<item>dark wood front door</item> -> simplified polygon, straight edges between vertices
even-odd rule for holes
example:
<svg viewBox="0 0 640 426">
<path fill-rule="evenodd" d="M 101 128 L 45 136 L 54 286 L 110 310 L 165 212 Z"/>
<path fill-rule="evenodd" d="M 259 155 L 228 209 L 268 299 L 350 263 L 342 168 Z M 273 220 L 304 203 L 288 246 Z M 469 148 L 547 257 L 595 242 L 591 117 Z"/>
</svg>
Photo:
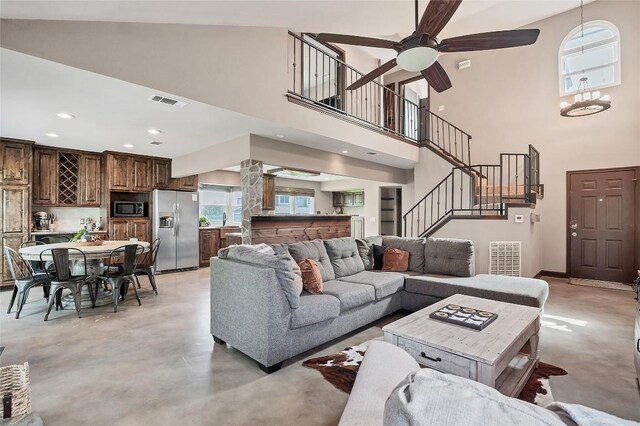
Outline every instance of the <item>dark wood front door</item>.
<svg viewBox="0 0 640 426">
<path fill-rule="evenodd" d="M 583 172 L 569 172 L 569 201 L 568 228 L 570 249 L 570 273 L 572 277 L 631 283 L 634 278 L 635 205 L 635 169 L 619 169 L 617 170 L 602 170 Z"/>
</svg>

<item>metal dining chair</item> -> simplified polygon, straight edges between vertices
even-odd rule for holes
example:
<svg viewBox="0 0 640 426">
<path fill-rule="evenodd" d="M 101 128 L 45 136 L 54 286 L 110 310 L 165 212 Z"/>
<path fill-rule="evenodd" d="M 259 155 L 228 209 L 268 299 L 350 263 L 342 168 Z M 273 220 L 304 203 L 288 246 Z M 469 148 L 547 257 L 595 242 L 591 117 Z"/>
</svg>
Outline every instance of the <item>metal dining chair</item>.
<svg viewBox="0 0 640 426">
<path fill-rule="evenodd" d="M 50 284 L 50 279 L 46 272 L 45 268 L 50 268 L 51 272 L 53 272 L 53 263 L 50 261 L 43 264 L 40 260 L 29 260 L 28 262 L 31 268 L 32 273 L 36 281 L 41 281 Z M 45 245 L 44 241 L 29 240 L 22 243 L 19 247 L 20 249 L 30 247 L 41 245 Z M 48 300 L 49 290 L 49 285 L 45 285 L 47 286 L 43 286 L 44 297 Z"/>
<path fill-rule="evenodd" d="M 3 246 L 6 261 L 9 268 L 10 275 L 14 281 L 14 286 L 12 295 L 7 312 L 9 314 L 17 298 L 17 304 L 16 319 L 18 319 L 23 307 L 26 302 L 31 288 L 41 285 L 46 288 L 44 290 L 45 298 L 49 300 L 49 284 L 47 280 L 36 279 L 28 262 L 16 251 L 8 246 Z"/>
<path fill-rule="evenodd" d="M 135 295 L 139 305 L 141 305 L 141 302 L 136 284 L 137 279 L 134 273 L 137 264 L 138 254 L 144 252 L 144 247 L 138 244 L 127 244 L 114 249 L 109 256 L 109 264 L 114 265 L 117 259 L 123 257 L 123 250 L 124 254 L 121 271 L 115 272 L 110 268 L 105 268 L 105 275 L 97 277 L 99 283 L 101 281 L 109 284 L 112 289 L 114 312 L 118 311 L 118 301 L 121 297 L 124 300 L 129 283 L 133 284 Z"/>
<path fill-rule="evenodd" d="M 154 268 L 158 251 L 160 244 L 160 238 L 157 238 L 151 243 L 150 250 L 142 255 L 140 260 L 137 265 L 134 269 L 134 274 L 139 288 L 141 288 L 139 280 L 137 275 L 147 275 L 151 285 L 156 295 L 158 295 L 157 287 L 155 280 Z"/>
<path fill-rule="evenodd" d="M 47 321 L 54 302 L 56 303 L 56 309 L 63 308 L 61 301 L 62 294 L 62 290 L 66 288 L 70 290 L 73 297 L 76 310 L 79 318 L 81 318 L 81 295 L 82 287 L 88 286 L 90 296 L 93 308 L 95 306 L 97 287 L 97 282 L 94 277 L 87 274 L 87 260 L 84 252 L 75 248 L 56 248 L 54 249 L 47 249 L 40 253 L 40 261 L 44 264 L 44 256 L 50 255 L 52 257 L 55 270 L 55 275 L 49 275 L 52 273 L 47 269 L 45 270 L 51 279 L 51 286 L 48 307 L 44 320 Z M 72 275 L 70 267 L 70 252 L 78 253 L 81 257 L 80 262 L 83 262 L 84 271 L 84 275 Z M 91 287 L 95 282 L 96 288 Z"/>
</svg>

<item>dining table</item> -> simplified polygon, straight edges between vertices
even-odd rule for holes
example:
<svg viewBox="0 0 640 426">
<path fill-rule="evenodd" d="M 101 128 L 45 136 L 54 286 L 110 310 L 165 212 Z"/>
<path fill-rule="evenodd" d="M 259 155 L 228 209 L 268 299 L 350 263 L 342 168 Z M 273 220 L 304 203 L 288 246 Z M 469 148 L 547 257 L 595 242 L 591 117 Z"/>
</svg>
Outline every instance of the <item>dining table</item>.
<svg viewBox="0 0 640 426">
<path fill-rule="evenodd" d="M 150 242 L 134 240 L 108 240 L 99 245 L 91 245 L 81 242 L 69 242 L 37 245 L 20 248 L 18 253 L 27 261 L 52 261 L 50 249 L 65 248 L 74 248 L 82 251 L 84 255 L 74 250 L 69 251 L 70 266 L 72 275 L 84 275 L 86 267 L 87 274 L 96 277 L 102 275 L 105 270 L 104 262 L 117 248 L 116 254 L 124 251 L 123 245 L 134 244 L 140 245 L 139 254 L 145 253 L 150 250 Z M 96 306 L 101 306 L 113 303 L 112 292 L 99 287 L 96 297 Z M 93 306 L 87 286 L 84 285 L 81 296 L 81 308 L 89 308 Z M 68 295 L 63 298 L 63 307 L 74 307 L 73 297 Z M 86 257 L 86 265 L 83 262 Z"/>
</svg>

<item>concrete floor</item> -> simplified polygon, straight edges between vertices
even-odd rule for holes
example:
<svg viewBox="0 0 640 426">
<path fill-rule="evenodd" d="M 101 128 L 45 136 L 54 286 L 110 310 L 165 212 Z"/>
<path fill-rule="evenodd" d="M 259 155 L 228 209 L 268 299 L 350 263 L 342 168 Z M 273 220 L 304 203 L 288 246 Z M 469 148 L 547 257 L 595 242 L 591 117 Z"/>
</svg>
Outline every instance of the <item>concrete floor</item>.
<svg viewBox="0 0 640 426">
<path fill-rule="evenodd" d="M 300 367 L 303 359 L 328 354 L 382 335 L 380 326 L 400 316 L 390 317 L 285 362 L 283 369 L 269 376 L 262 373 L 253 361 L 230 347 L 214 345 L 209 333 L 208 268 L 196 271 L 158 276 L 159 297 L 154 295 L 145 280 L 141 296 L 143 305 L 139 307 L 132 297 L 120 305 L 119 313 L 114 314 L 110 306 L 86 310 L 80 320 L 72 310 L 53 312 L 48 323 L 43 322 L 45 306 L 39 289 L 35 290 L 20 319 L 5 313 L 10 293 L 4 290 L 0 295 L 1 313 L 0 343 L 7 347 L 1 358 L 2 365 L 28 361 L 30 365 L 33 409 L 41 415 L 47 425 L 164 425 L 213 424 L 218 425 L 287 424 L 336 425 L 348 397 L 325 382 L 317 371 Z M 634 302 L 631 292 L 575 287 L 556 279 L 550 279 L 551 289 L 540 346 L 541 360 L 565 368 L 570 375 L 550 379 L 555 400 L 584 404 L 630 419 L 640 420 L 640 395 L 633 365 L 633 340 Z"/>
</svg>

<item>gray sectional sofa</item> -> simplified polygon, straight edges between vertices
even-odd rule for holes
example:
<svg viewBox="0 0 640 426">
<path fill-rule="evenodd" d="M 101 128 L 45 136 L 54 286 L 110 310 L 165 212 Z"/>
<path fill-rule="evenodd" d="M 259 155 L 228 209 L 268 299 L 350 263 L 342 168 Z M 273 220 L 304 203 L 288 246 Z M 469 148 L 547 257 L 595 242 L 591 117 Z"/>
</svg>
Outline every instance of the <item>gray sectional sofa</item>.
<svg viewBox="0 0 640 426">
<path fill-rule="evenodd" d="M 352 237 L 271 245 L 277 255 L 262 253 L 247 247 L 239 246 L 221 250 L 219 256 L 211 259 L 211 333 L 216 343 L 228 343 L 258 362 L 261 368 L 268 373 L 278 370 L 284 360 L 338 337 L 401 309 L 416 311 L 453 294 L 465 294 L 528 306 L 543 307 L 548 294 L 548 284 L 543 280 L 486 275 L 475 275 L 474 247 L 471 241 L 444 239 L 422 239 L 378 236 L 355 241 Z M 308 258 L 317 260 L 324 284 L 324 295 L 313 295 L 299 289 L 296 285 L 290 258 L 296 261 Z M 373 261 L 371 248 L 373 244 L 398 248 L 409 252 L 409 270 L 405 272 L 385 272 L 372 270 Z"/>
</svg>

